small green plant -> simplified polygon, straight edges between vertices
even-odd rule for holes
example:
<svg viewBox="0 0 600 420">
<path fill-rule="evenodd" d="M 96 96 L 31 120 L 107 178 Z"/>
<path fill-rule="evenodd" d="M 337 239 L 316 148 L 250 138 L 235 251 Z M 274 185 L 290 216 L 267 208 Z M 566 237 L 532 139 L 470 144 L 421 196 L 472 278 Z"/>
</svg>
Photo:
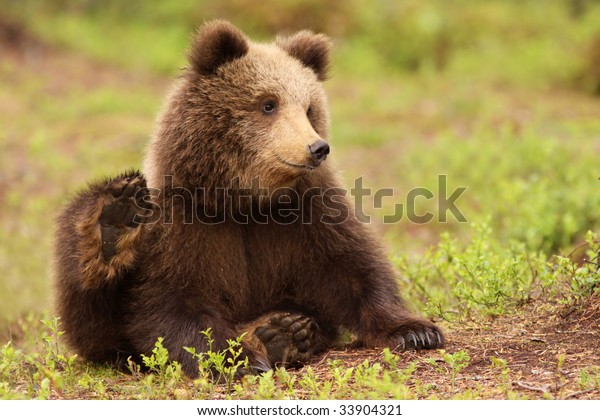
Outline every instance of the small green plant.
<svg viewBox="0 0 600 420">
<path fill-rule="evenodd" d="M 172 390 L 177 383 L 181 381 L 182 377 L 181 365 L 178 362 L 169 360 L 169 355 L 168 351 L 163 345 L 163 337 L 158 337 L 151 355 L 142 355 L 142 362 L 150 372 L 142 379 L 149 391 L 154 392 L 155 386 L 158 386 L 159 395 L 163 395 L 168 390 Z"/>
<path fill-rule="evenodd" d="M 162 344 L 164 340 L 162 337 L 159 337 L 156 342 L 152 354 L 148 356 L 142 354 L 142 361 L 145 366 L 152 372 L 159 373 L 165 371 L 169 364 L 169 354 L 167 349 Z"/>
<path fill-rule="evenodd" d="M 569 288 L 563 292 L 563 302 L 568 304 L 581 299 L 587 299 L 596 291 L 600 288 L 600 270 L 593 264 L 589 264 L 578 265 L 566 257 L 556 256 L 554 266 L 555 278 L 565 280 Z M 589 254 L 597 253 L 597 244 L 592 242 L 594 249 L 591 244 Z M 588 233 L 588 238 L 596 238 Z"/>
<path fill-rule="evenodd" d="M 20 364 L 25 356 L 13 346 L 12 342 L 8 341 L 0 350 L 0 399 L 8 399 L 23 398 L 23 396 L 13 391 L 14 377 L 19 374 Z"/>
<path fill-rule="evenodd" d="M 307 390 L 311 396 L 311 398 L 320 399 L 326 399 L 330 398 L 333 388 L 333 381 L 321 378 L 315 375 L 313 368 L 310 366 L 308 366 L 302 377 L 298 382 L 301 388 Z"/>
<path fill-rule="evenodd" d="M 197 353 L 196 349 L 191 347 L 184 347 L 185 350 L 191 354 L 198 360 L 200 377 L 196 384 L 201 385 L 207 385 L 207 379 L 212 383 L 224 383 L 228 394 L 232 391 L 235 378 L 242 373 L 248 372 L 249 366 L 248 359 L 243 354 L 243 350 L 241 343 L 243 339 L 243 335 L 233 340 L 228 338 L 227 342 L 228 346 L 225 350 L 219 351 L 212 350 L 214 342 L 210 329 L 200 333 L 205 336 L 209 348 L 207 352 Z"/>
<path fill-rule="evenodd" d="M 595 291 L 600 289 L 600 243 L 595 232 L 588 231 L 586 235 L 586 243 L 588 248 L 586 254 L 585 265 L 574 270 L 572 283 L 571 284 L 573 293 L 577 296 L 587 298 Z"/>
<path fill-rule="evenodd" d="M 42 335 L 43 345 L 43 351 L 25 355 L 25 361 L 28 366 L 29 379 L 28 394 L 32 397 L 36 397 L 40 399 L 47 399 L 51 397 L 53 392 L 59 397 L 63 395 L 63 391 L 67 385 L 70 385 L 76 382 L 76 376 L 74 372 L 74 365 L 77 355 L 68 356 L 63 353 L 59 345 L 59 337 L 64 333 L 59 330 L 60 326 L 59 318 L 55 317 L 51 319 L 42 319 L 41 322 L 46 328 Z"/>
<path fill-rule="evenodd" d="M 332 372 L 333 376 L 335 389 L 338 394 L 342 394 L 347 388 L 346 388 L 353 375 L 354 371 L 353 367 L 347 368 L 342 368 L 337 366 L 332 368 Z"/>
<path fill-rule="evenodd" d="M 456 377 L 458 373 L 468 366 L 471 358 L 465 350 L 461 350 L 457 352 L 453 353 L 449 353 L 444 350 L 438 350 L 439 354 L 442 356 L 442 360 L 450 367 L 450 375 L 452 388 L 457 392 L 456 383 Z M 438 372 L 443 373 L 444 371 L 438 364 L 437 360 L 430 358 L 427 362 L 438 370 Z"/>
<path fill-rule="evenodd" d="M 555 374 L 555 389 L 556 399 L 561 398 L 562 389 L 566 382 L 566 378 L 564 376 L 563 370 L 566 359 L 566 355 L 561 353 L 557 355 L 557 362 Z"/>
<path fill-rule="evenodd" d="M 63 353 L 61 351 L 59 344 L 59 338 L 65 333 L 60 330 L 60 317 L 54 317 L 51 319 L 41 319 L 42 324 L 46 326 L 48 330 L 47 334 L 43 335 L 43 339 L 45 348 L 44 362 L 47 367 L 53 370 L 69 370 L 72 368 L 73 364 L 77 357 L 76 355 L 68 357 Z"/>
<path fill-rule="evenodd" d="M 600 367 L 591 367 L 589 368 L 585 368 L 580 371 L 579 378 L 579 385 L 582 391 L 595 390 L 600 389 Z"/>
<path fill-rule="evenodd" d="M 491 359 L 492 364 L 492 368 L 499 371 L 500 378 L 500 382 L 499 387 L 502 391 L 506 399 L 514 398 L 515 394 L 512 390 L 510 375 L 510 370 L 508 367 L 508 362 L 504 359 L 499 358 L 492 356 Z"/>
<path fill-rule="evenodd" d="M 275 382 L 274 371 L 271 370 L 261 375 L 254 377 L 258 378 L 258 382 L 256 390 L 256 398 L 268 398 L 272 399 L 280 396 Z"/>
<path fill-rule="evenodd" d="M 297 381 L 297 377 L 295 375 L 291 375 L 285 368 L 279 367 L 275 370 L 276 376 L 279 381 L 284 389 L 286 394 L 289 396 L 294 396 L 294 388 Z"/>
<path fill-rule="evenodd" d="M 486 222 L 480 224 L 471 224 L 474 235 L 470 242 L 461 246 L 448 232 L 441 235 L 439 244 L 430 248 L 419 261 L 413 262 L 401 256 L 395 259 L 401 272 L 408 278 L 407 287 L 417 297 L 416 301 L 426 301 L 425 311 L 451 322 L 458 322 L 483 316 L 496 316 L 505 314 L 528 301 L 538 278 L 536 274 L 542 271 L 546 262 L 544 257 L 528 252 L 522 244 L 513 241 L 507 246 L 502 245 L 493 239 L 491 226 Z"/>
<path fill-rule="evenodd" d="M 18 354 L 11 341 L 10 341 L 1 347 L 0 354 L 0 380 L 5 380 L 9 379 L 12 369 L 14 369 Z"/>
</svg>

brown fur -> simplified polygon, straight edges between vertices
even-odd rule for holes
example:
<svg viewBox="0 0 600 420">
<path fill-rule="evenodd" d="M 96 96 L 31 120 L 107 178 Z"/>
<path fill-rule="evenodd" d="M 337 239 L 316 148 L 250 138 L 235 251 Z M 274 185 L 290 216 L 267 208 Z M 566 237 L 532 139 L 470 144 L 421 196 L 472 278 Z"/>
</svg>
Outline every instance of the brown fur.
<svg viewBox="0 0 600 420">
<path fill-rule="evenodd" d="M 83 288 L 99 288 L 123 275 L 127 268 L 133 265 L 136 256 L 137 248 L 136 244 L 141 235 L 142 229 L 133 229 L 123 228 L 123 232 L 117 240 L 117 254 L 108 261 L 103 258 L 100 228 L 98 221 L 101 212 L 104 206 L 112 201 L 108 195 L 99 200 L 91 211 L 90 218 L 86 218 L 76 223 L 76 231 L 79 237 L 77 252 L 81 262 L 82 280 Z"/>
<path fill-rule="evenodd" d="M 342 329 L 351 330 L 364 346 L 433 348 L 443 346 L 443 335 L 433 323 L 408 313 L 398 293 L 395 274 L 371 228 L 356 220 L 350 200 L 342 194 L 330 161 L 316 162 L 307 146 L 328 136 L 327 102 L 319 80 L 325 79 L 330 44 L 325 36 L 304 32 L 270 45 L 254 44 L 229 23 L 217 21 L 204 25 L 194 39 L 189 55 L 190 66 L 168 97 L 147 153 L 144 171 L 160 216 L 123 234 L 115 256 L 107 262 L 100 258 L 98 216 L 106 204 L 108 185 L 121 182 L 130 173 L 106 183 L 95 184 L 75 198 L 59 218 L 56 252 L 58 310 L 71 347 L 88 359 L 116 362 L 151 351 L 158 336 L 163 338 L 172 358 L 181 362 L 186 373 L 193 376 L 198 366 L 183 346 L 207 351 L 207 342 L 199 332 L 212 328 L 215 349 L 226 348 L 226 340 L 247 332 L 243 348 L 256 369 L 270 368 L 274 362 L 254 333 L 270 314 L 284 311 L 305 314 L 318 324 L 315 353 L 334 341 Z M 210 198 L 223 196 L 218 188 L 228 188 L 232 201 L 216 202 Z M 265 219 L 245 220 L 250 211 L 271 214 Z M 222 223 L 212 224 L 203 212 L 222 217 Z M 275 104 L 275 112 L 265 112 L 265 104 Z M 260 189 L 268 189 L 269 194 L 257 199 Z M 204 195 L 194 191 L 203 187 Z"/>
<path fill-rule="evenodd" d="M 277 38 L 277 45 L 285 51 L 291 56 L 296 58 L 316 73 L 320 81 L 326 80 L 329 68 L 329 55 L 331 47 L 331 41 L 323 35 L 319 34 L 315 34 L 310 31 L 304 30 L 288 38 Z"/>
</svg>

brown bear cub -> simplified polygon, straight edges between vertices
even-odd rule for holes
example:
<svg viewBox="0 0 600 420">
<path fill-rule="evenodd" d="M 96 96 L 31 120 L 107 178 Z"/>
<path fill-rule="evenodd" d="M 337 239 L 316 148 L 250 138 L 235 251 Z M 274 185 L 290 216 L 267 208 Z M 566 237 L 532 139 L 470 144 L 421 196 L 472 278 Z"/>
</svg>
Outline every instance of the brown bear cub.
<svg viewBox="0 0 600 420">
<path fill-rule="evenodd" d="M 253 371 L 265 371 L 280 363 L 304 362 L 333 344 L 342 330 L 351 331 L 362 346 L 401 349 L 427 349 L 443 347 L 444 339 L 438 326 L 408 312 L 399 294 L 394 270 L 368 226 L 358 221 L 327 157 L 329 153 L 327 102 L 321 83 L 326 77 L 331 42 L 325 36 L 303 31 L 270 44 L 254 43 L 228 22 L 212 21 L 200 28 L 189 50 L 189 65 L 167 99 L 148 150 L 143 173 L 133 171 L 111 179 L 94 183 L 75 197 L 59 216 L 56 243 L 56 286 L 58 310 L 69 346 L 85 359 L 123 365 L 128 358 L 150 353 L 158 337 L 162 337 L 172 359 L 180 362 L 186 375 L 196 376 L 199 362 L 183 347 L 194 347 L 198 353 L 209 350 L 204 331 L 212 330 L 213 350 L 226 349 L 228 340 L 245 334 L 241 345 Z"/>
</svg>

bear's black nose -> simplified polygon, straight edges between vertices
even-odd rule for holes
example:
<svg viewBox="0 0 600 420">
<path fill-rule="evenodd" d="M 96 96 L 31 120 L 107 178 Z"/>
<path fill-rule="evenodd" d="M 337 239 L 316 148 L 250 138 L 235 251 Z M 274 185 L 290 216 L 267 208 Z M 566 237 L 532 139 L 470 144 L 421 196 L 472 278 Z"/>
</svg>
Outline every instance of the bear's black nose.
<svg viewBox="0 0 600 420">
<path fill-rule="evenodd" d="M 325 160 L 330 151 L 330 147 L 328 143 L 320 139 L 308 146 L 308 148 L 312 156 L 320 162 Z"/>
</svg>

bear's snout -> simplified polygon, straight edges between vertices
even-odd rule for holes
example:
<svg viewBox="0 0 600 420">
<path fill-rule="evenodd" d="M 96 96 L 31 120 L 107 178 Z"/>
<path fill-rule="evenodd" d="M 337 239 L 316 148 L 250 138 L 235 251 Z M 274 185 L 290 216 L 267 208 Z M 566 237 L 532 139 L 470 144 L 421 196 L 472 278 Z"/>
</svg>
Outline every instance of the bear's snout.
<svg viewBox="0 0 600 420">
<path fill-rule="evenodd" d="M 308 146 L 308 149 L 312 157 L 313 157 L 319 162 L 324 161 L 327 157 L 330 152 L 330 148 L 329 144 L 321 139 Z"/>
</svg>

